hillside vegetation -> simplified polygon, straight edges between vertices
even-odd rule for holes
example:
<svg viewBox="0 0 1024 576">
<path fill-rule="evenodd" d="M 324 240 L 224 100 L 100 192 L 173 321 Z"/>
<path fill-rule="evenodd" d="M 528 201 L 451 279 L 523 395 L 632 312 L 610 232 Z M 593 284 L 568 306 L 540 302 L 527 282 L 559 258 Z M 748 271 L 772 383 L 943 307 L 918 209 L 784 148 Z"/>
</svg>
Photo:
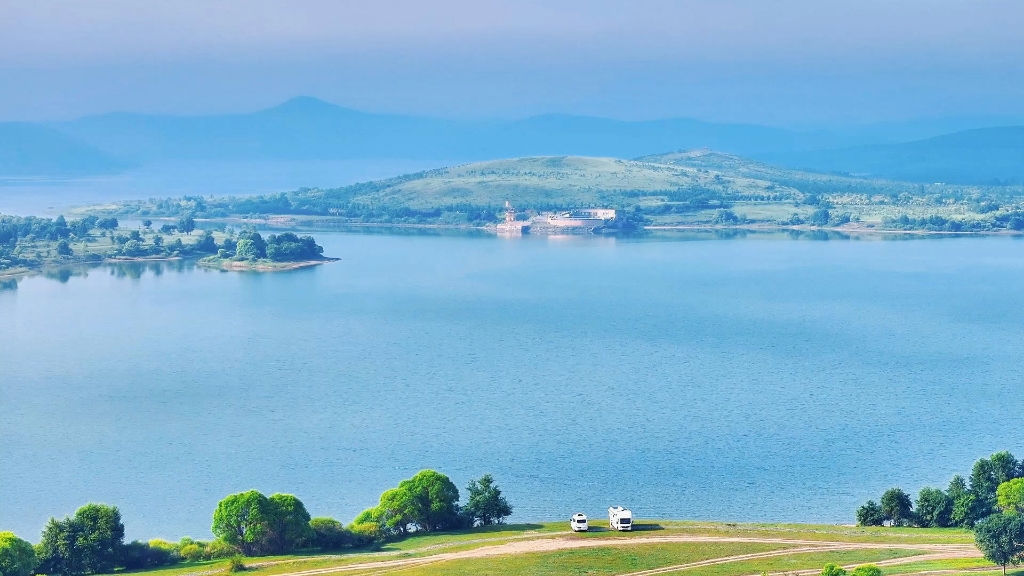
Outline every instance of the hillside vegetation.
<svg viewBox="0 0 1024 576">
<path fill-rule="evenodd" d="M 957 232 L 1024 229 L 1024 187 L 924 184 L 782 169 L 728 154 L 702 150 L 645 156 L 635 160 L 571 156 L 517 158 L 474 163 L 331 189 L 305 188 L 285 193 L 244 197 L 190 197 L 134 201 L 89 209 L 89 213 L 135 217 L 180 217 L 188 214 L 198 218 L 265 217 L 277 215 L 328 217 L 319 220 L 349 223 L 483 225 L 497 222 L 507 199 L 528 216 L 545 211 L 590 207 L 607 207 L 622 210 L 620 219 L 646 225 L 683 226 L 804 226 L 894 230 L 923 230 Z"/>
</svg>

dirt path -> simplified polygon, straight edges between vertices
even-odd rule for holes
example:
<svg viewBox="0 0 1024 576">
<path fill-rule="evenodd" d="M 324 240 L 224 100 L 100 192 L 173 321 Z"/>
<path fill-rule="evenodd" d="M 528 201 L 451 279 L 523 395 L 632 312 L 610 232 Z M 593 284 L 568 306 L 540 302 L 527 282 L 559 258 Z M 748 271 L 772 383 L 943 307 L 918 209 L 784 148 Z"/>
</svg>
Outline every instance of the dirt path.
<svg viewBox="0 0 1024 576">
<path fill-rule="evenodd" d="M 924 553 L 911 557 L 875 562 L 879 566 L 931 560 L 980 557 L 980 552 L 971 544 L 922 544 L 856 543 L 806 540 L 678 535 L 622 538 L 588 538 L 544 537 L 477 548 L 463 551 L 442 553 L 424 557 L 357 563 L 339 566 L 292 572 L 275 576 L 318 576 L 328 574 L 372 570 L 372 574 L 385 574 L 393 570 L 440 562 L 519 554 L 550 552 L 569 549 L 668 543 L 756 543 L 784 545 L 789 547 L 778 550 L 724 557 L 630 573 L 622 576 L 651 576 L 705 566 L 795 554 L 829 551 L 897 549 L 920 551 Z M 794 573 L 799 574 L 817 574 L 821 569 Z M 421 550 L 409 550 L 413 553 Z"/>
</svg>

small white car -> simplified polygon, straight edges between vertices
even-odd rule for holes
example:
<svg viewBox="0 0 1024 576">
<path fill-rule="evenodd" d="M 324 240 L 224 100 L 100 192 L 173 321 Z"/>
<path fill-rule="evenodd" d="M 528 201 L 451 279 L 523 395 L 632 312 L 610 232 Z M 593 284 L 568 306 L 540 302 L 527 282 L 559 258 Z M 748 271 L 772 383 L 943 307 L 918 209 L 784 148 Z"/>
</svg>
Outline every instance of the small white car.
<svg viewBox="0 0 1024 576">
<path fill-rule="evenodd" d="M 588 520 L 586 515 L 582 513 L 575 513 L 570 520 L 570 527 L 573 532 L 584 532 L 588 531 Z"/>
</svg>

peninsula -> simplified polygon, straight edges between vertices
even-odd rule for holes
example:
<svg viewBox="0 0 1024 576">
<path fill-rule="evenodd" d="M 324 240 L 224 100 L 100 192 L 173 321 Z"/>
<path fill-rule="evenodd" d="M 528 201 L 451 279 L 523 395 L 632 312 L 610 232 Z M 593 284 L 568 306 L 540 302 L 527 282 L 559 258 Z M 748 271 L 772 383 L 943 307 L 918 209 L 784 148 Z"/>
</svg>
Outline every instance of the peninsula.
<svg viewBox="0 0 1024 576">
<path fill-rule="evenodd" d="M 304 188 L 276 194 L 232 197 L 187 197 L 130 201 L 86 208 L 83 213 L 104 217 L 237 219 L 289 226 L 416 226 L 494 229 L 504 220 L 506 202 L 512 203 L 522 221 L 546 221 L 549 215 L 588 209 L 616 210 L 615 224 L 609 232 L 631 232 L 642 228 L 719 229 L 823 229 L 854 232 L 999 233 L 1024 231 L 1024 185 L 925 184 L 782 168 L 731 155 L 702 149 L 641 157 L 632 160 L 573 156 L 511 158 L 437 169 L 338 188 Z"/>
<path fill-rule="evenodd" d="M 151 219 L 142 220 L 140 227 L 130 229 L 121 226 L 117 218 L 89 216 L 69 221 L 61 215 L 54 219 L 0 215 L 0 277 L 21 275 L 49 267 L 106 262 L 149 261 L 190 258 L 199 259 L 199 264 L 206 267 L 263 272 L 288 270 L 319 265 L 336 259 L 323 257 L 323 249 L 312 236 L 300 237 L 290 232 L 269 235 L 266 239 L 256 230 L 244 229 L 239 231 L 226 227 L 199 231 L 191 216 L 183 217 L 174 224 L 166 223 L 156 230 Z"/>
</svg>

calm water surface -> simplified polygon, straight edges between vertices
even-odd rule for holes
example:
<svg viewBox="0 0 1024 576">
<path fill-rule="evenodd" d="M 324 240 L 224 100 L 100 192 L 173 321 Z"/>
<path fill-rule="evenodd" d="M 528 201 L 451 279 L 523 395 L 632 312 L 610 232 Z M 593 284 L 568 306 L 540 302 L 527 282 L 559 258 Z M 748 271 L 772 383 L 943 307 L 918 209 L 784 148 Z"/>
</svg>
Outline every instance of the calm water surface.
<svg viewBox="0 0 1024 576">
<path fill-rule="evenodd" d="M 49 515 L 64 516 L 91 499 L 121 506 L 130 538 L 208 536 L 212 510 L 223 495 L 251 488 L 299 494 L 313 514 L 350 519 L 398 481 L 427 466 L 445 471 L 462 487 L 469 479 L 493 472 L 522 520 L 565 518 L 579 509 L 599 517 L 608 504 L 630 505 L 639 517 L 850 522 L 856 505 L 895 484 L 914 491 L 968 470 L 974 458 L 1002 449 L 1021 451 L 1024 428 L 1024 241 L 1001 238 L 893 242 L 752 240 L 682 242 L 414 237 L 319 234 L 327 252 L 344 260 L 312 270 L 264 276 L 165 266 L 144 271 L 97 268 L 62 282 L 36 276 L 0 293 L 0 495 L 0 526 L 35 540 Z"/>
</svg>

